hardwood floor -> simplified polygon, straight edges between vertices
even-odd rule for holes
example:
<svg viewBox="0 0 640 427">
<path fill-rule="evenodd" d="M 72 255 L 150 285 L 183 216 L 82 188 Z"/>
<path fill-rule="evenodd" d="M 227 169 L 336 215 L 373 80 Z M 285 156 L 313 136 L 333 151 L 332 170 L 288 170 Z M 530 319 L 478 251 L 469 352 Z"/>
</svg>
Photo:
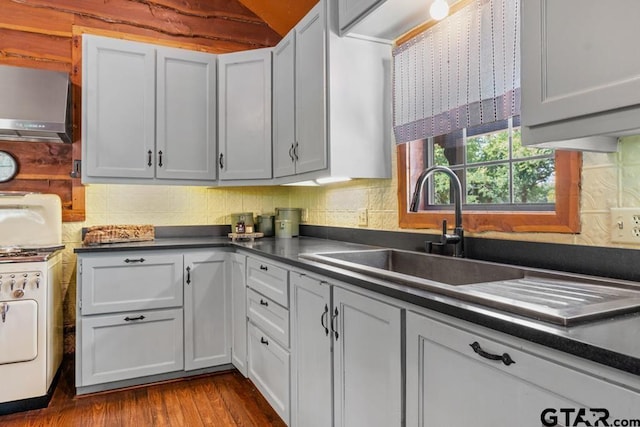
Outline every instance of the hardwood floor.
<svg viewBox="0 0 640 427">
<path fill-rule="evenodd" d="M 85 396 L 75 397 L 73 360 L 64 360 L 63 365 L 63 372 L 49 406 L 42 409 L 0 416 L 0 427 L 19 427 L 36 426 L 41 427 L 102 426 L 106 427 L 127 426 L 143 427 L 152 426 L 222 426 L 286 426 L 252 384 L 237 371 L 200 376 L 195 378 Z"/>
</svg>

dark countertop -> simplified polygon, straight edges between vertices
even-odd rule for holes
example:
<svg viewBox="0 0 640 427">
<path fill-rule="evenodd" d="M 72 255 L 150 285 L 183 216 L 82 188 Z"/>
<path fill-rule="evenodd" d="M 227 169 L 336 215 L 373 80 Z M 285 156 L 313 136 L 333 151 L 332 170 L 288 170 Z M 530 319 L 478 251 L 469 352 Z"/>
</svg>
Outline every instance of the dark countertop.
<svg viewBox="0 0 640 427">
<path fill-rule="evenodd" d="M 172 237 L 168 238 L 157 238 L 153 241 L 111 244 L 76 248 L 74 252 L 82 254 L 138 250 L 179 249 L 191 249 L 221 247 L 241 248 L 249 252 L 376 292 L 403 301 L 436 311 L 593 361 L 640 376 L 640 313 L 627 314 L 568 327 L 561 326 L 513 314 L 426 291 L 369 277 L 365 275 L 299 258 L 298 254 L 336 251 L 352 249 L 371 249 L 377 247 L 323 239 L 304 237 L 289 239 L 264 238 L 249 242 L 232 242 L 226 237 Z"/>
</svg>

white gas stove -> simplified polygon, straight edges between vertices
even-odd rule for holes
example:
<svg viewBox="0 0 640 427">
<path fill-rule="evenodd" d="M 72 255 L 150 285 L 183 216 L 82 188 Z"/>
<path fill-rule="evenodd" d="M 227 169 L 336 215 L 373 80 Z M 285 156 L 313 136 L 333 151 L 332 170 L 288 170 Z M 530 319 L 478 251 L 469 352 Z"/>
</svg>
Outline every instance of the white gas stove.
<svg viewBox="0 0 640 427">
<path fill-rule="evenodd" d="M 29 193 L 0 193 L 0 376 L 2 383 L 0 390 L 0 415 L 21 410 L 33 409 L 47 406 L 53 391 L 52 384 L 62 360 L 62 320 L 61 275 L 62 271 L 61 252 L 61 203 L 57 195 Z"/>
</svg>

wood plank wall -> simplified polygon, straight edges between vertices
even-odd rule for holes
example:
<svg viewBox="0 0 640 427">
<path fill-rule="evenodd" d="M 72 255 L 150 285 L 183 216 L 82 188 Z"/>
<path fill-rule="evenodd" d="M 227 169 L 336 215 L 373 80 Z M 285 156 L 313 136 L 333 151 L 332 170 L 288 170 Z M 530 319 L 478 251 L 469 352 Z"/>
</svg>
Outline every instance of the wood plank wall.
<svg viewBox="0 0 640 427">
<path fill-rule="evenodd" d="M 0 141 L 0 149 L 15 155 L 19 164 L 19 172 L 14 180 L 0 184 L 0 191 L 34 191 L 59 194 L 63 205 L 63 221 L 81 221 L 85 219 L 85 206 L 84 189 L 79 178 L 70 178 L 74 159 L 80 159 L 81 34 L 85 32 L 215 53 L 220 53 L 274 46 L 282 37 L 237 0 L 0 0 L 0 64 L 70 72 L 73 85 L 73 110 L 74 144 L 32 143 Z"/>
</svg>

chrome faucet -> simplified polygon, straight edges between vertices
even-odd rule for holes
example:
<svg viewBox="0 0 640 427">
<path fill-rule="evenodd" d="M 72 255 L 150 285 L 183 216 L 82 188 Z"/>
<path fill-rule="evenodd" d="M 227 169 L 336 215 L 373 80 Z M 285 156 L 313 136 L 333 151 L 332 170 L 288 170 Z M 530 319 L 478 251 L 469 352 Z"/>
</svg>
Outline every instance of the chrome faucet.
<svg viewBox="0 0 640 427">
<path fill-rule="evenodd" d="M 440 242 L 427 242 L 427 249 L 429 253 L 433 245 L 445 247 L 448 244 L 454 244 L 454 257 L 464 257 L 464 233 L 462 225 L 462 187 L 459 179 L 455 173 L 448 167 L 435 165 L 425 169 L 418 178 L 416 187 L 413 194 L 410 209 L 411 212 L 417 212 L 424 185 L 428 178 L 436 172 L 444 172 L 449 178 L 454 190 L 454 203 L 455 225 L 453 234 L 447 233 L 447 221 L 443 220 L 442 234 Z"/>
</svg>

